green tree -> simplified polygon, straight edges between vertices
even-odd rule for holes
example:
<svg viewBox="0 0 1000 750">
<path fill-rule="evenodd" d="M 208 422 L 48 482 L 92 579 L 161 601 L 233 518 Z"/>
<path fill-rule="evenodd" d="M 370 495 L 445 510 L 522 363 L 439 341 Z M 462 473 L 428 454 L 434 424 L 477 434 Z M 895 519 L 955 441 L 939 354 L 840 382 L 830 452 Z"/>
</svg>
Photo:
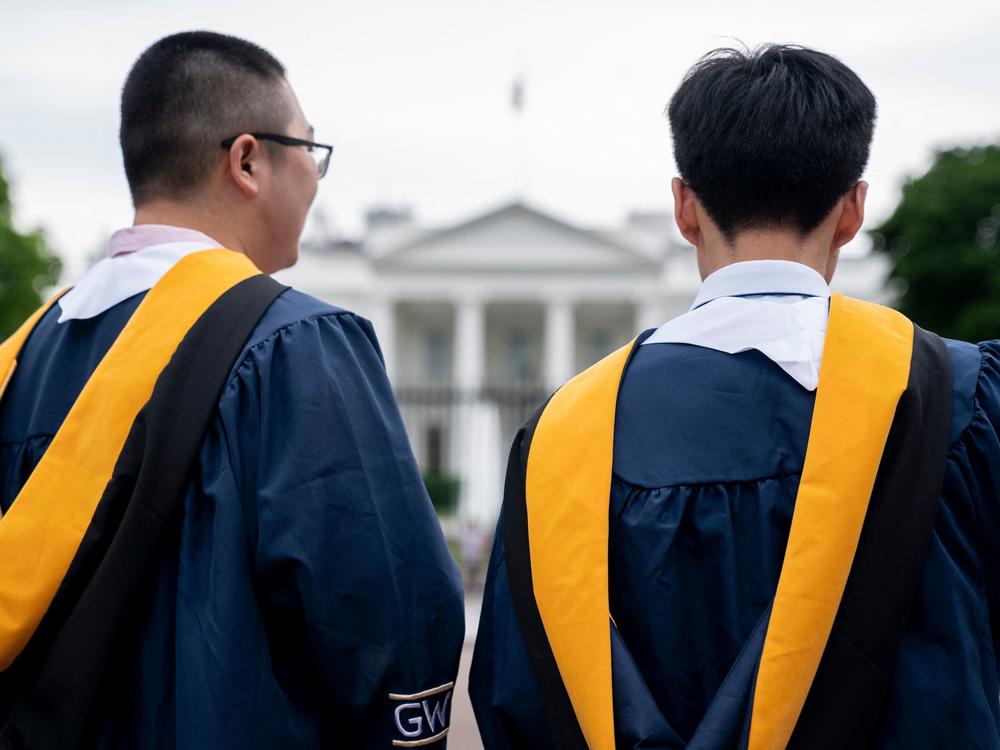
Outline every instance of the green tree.
<svg viewBox="0 0 1000 750">
<path fill-rule="evenodd" d="M 893 263 L 891 277 L 900 287 L 899 310 L 922 326 L 945 336 L 973 341 L 1000 338 L 1000 215 L 1000 145 L 972 148 L 958 148 L 939 152 L 927 173 L 906 183 L 901 201 L 890 218 L 873 232 L 876 248 L 889 253 Z"/>
<path fill-rule="evenodd" d="M 44 291 L 56 283 L 61 269 L 61 263 L 50 249 L 41 229 L 26 234 L 18 232 L 13 225 L 13 211 L 9 184 L 5 177 L 0 162 L 0 341 L 5 339 L 41 304 Z"/>
</svg>

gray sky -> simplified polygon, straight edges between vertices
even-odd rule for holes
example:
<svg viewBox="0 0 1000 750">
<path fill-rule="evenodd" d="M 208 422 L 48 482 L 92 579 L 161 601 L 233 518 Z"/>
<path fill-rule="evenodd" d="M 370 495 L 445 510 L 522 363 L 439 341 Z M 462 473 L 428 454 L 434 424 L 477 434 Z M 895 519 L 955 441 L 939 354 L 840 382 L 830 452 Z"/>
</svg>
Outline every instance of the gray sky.
<svg viewBox="0 0 1000 750">
<path fill-rule="evenodd" d="M 926 168 L 935 147 L 1000 140 L 1000 65 L 994 48 L 1000 5 L 994 0 L 951 0 L 946 3 L 905 0 L 703 2 L 552 0 L 405 0 L 251 2 L 239 1 L 188 2 L 0 0 L 0 149 L 13 184 L 19 226 L 44 226 L 57 250 L 71 262 L 70 278 L 111 230 L 131 223 L 131 210 L 117 145 L 118 92 L 131 64 L 141 50 L 164 34 L 200 27 L 243 36 L 264 46 L 282 60 L 319 139 L 337 147 L 316 204 L 336 231 L 358 234 L 364 208 L 374 202 L 411 204 L 420 220 L 432 223 L 457 221 L 520 194 L 536 205 L 585 226 L 618 223 L 630 209 L 668 209 L 673 164 L 663 108 L 688 66 L 707 50 L 739 40 L 751 45 L 767 41 L 802 43 L 837 55 L 860 74 L 879 99 L 879 121 L 867 177 L 871 184 L 867 227 L 875 225 L 892 211 L 904 178 Z M 510 108 L 511 83 L 519 73 L 526 79 L 525 112 L 517 122 Z"/>
</svg>

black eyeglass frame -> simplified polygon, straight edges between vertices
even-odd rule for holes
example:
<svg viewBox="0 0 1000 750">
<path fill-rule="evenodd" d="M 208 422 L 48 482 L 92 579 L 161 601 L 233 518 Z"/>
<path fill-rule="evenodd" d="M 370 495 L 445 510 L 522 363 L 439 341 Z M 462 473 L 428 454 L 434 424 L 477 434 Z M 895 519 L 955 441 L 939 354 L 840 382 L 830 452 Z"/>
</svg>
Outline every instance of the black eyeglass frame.
<svg viewBox="0 0 1000 750">
<path fill-rule="evenodd" d="M 318 179 L 322 179 L 325 175 L 334 149 L 333 145 L 318 143 L 281 134 L 257 132 L 244 133 L 260 140 L 270 140 L 286 146 L 305 146 L 312 152 L 316 149 L 325 149 L 325 156 L 317 164 Z M 240 135 L 224 139 L 219 145 L 224 149 L 229 149 Z"/>
</svg>

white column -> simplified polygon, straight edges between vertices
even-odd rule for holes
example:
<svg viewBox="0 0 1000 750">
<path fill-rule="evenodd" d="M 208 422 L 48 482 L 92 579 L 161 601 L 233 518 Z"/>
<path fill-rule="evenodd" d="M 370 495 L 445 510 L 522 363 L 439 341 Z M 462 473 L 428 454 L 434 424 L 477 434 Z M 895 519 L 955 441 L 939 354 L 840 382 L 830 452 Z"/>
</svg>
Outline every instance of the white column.
<svg viewBox="0 0 1000 750">
<path fill-rule="evenodd" d="M 547 389 L 554 390 L 562 385 L 574 375 L 575 343 L 575 328 L 574 309 L 571 301 L 557 298 L 549 301 L 546 306 L 545 319 L 545 385 Z"/>
<path fill-rule="evenodd" d="M 458 301 L 456 305 L 455 350 L 454 374 L 456 386 L 463 390 L 477 391 L 482 387 L 484 376 L 485 332 L 483 304 L 479 299 L 469 298 Z"/>
<path fill-rule="evenodd" d="M 485 399 L 482 392 L 485 370 L 485 314 L 482 300 L 469 297 L 456 302 L 455 347 L 455 381 L 458 391 L 458 399 L 455 405 L 453 429 L 453 444 L 454 469 L 460 480 L 459 515 L 486 527 L 495 522 L 502 496 L 503 471 L 500 418 L 496 403 Z"/>
<path fill-rule="evenodd" d="M 396 370 L 396 319 L 395 300 L 383 298 L 374 301 L 370 309 L 370 319 L 373 325 L 383 356 L 387 372 L 393 385 L 397 384 L 399 374 Z"/>
</svg>

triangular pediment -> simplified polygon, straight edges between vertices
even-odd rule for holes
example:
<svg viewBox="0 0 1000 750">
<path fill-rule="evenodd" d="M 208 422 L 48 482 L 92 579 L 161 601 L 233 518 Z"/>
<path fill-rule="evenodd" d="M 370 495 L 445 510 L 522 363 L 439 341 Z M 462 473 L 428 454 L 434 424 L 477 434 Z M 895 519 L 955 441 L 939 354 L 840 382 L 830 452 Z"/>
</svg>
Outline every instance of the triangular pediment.
<svg viewBox="0 0 1000 750">
<path fill-rule="evenodd" d="M 403 270 L 504 271 L 552 271 L 571 270 L 575 272 L 650 269 L 658 266 L 658 260 L 643 251 L 609 239 L 599 233 L 581 229 L 519 203 L 514 203 L 455 226 L 425 233 L 394 247 L 383 247 L 372 256 L 379 267 Z"/>
</svg>

